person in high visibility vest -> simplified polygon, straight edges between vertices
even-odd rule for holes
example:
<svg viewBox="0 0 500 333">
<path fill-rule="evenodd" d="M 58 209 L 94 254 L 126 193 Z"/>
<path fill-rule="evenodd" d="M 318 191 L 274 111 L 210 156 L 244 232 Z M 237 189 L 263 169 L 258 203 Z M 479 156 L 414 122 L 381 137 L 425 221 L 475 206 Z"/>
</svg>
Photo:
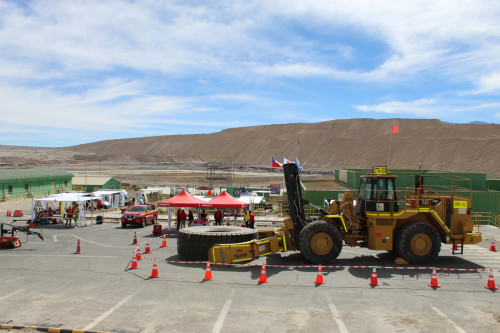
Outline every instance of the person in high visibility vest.
<svg viewBox="0 0 500 333">
<path fill-rule="evenodd" d="M 80 213 L 78 204 L 75 204 L 75 205 L 73 209 L 73 217 L 75 221 L 75 226 L 79 227 L 78 226 L 79 213 L 79 211 Z"/>
<path fill-rule="evenodd" d="M 249 228 L 250 213 L 249 212 L 247 209 L 245 209 L 243 214 L 245 227 Z"/>
<path fill-rule="evenodd" d="M 69 226 L 71 226 L 71 222 L 73 217 L 73 210 L 71 206 L 66 209 L 66 220 L 65 227 L 67 227 L 69 222 Z"/>
</svg>

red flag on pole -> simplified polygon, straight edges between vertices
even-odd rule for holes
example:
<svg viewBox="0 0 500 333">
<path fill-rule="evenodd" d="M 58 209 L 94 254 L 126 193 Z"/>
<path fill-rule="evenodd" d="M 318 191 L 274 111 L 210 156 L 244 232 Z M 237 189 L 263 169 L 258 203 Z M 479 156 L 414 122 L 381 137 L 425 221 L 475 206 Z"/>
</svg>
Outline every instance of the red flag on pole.
<svg viewBox="0 0 500 333">
<path fill-rule="evenodd" d="M 395 125 L 392 125 L 392 132 L 393 134 L 397 134 L 398 130 L 399 130 L 399 126 Z"/>
</svg>

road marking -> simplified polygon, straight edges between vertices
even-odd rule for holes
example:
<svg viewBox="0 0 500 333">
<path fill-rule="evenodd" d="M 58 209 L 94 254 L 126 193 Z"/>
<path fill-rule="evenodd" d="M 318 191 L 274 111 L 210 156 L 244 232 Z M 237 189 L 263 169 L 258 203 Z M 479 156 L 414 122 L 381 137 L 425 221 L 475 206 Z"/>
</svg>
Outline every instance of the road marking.
<svg viewBox="0 0 500 333">
<path fill-rule="evenodd" d="M 344 333 L 348 333 L 348 331 L 345 325 L 342 320 L 340 315 L 335 306 L 333 303 L 328 304 L 328 305 L 336 323 L 339 329 L 339 332 Z"/>
<path fill-rule="evenodd" d="M 135 295 L 129 295 L 123 299 L 118 303 L 107 311 L 97 318 L 91 323 L 89 324 L 85 327 L 82 329 L 85 331 L 89 330 L 93 328 L 103 320 L 106 318 L 119 308 L 133 297 Z"/>
<path fill-rule="evenodd" d="M 230 294 L 223 307 L 212 330 L 212 333 L 219 333 L 223 325 L 225 319 L 229 311 L 232 301 L 232 300 L 235 290 L 233 289 Z"/>
<path fill-rule="evenodd" d="M 56 243 L 58 242 L 58 238 L 56 237 L 63 236 L 70 236 L 81 240 L 89 243 L 104 247 L 109 248 L 130 248 L 127 246 L 112 246 L 96 242 L 79 237 L 77 235 L 69 234 L 60 234 L 58 235 L 54 235 L 53 238 L 54 243 Z"/>
<path fill-rule="evenodd" d="M 89 229 L 85 230 L 91 232 L 104 230 L 108 229 L 115 228 L 118 226 L 114 225 L 112 226 L 106 227 L 104 228 L 96 229 L 88 230 Z"/>
<path fill-rule="evenodd" d="M 20 289 L 8 295 L 1 297 L 0 296 L 0 301 L 1 301 L 7 298 L 17 294 L 25 290 L 26 289 Z"/>
<path fill-rule="evenodd" d="M 461 333 L 465 333 L 467 332 L 460 327 L 447 316 L 438 309 L 434 307 L 431 307 L 436 313 L 445 319 L 454 327 L 457 332 Z"/>
</svg>

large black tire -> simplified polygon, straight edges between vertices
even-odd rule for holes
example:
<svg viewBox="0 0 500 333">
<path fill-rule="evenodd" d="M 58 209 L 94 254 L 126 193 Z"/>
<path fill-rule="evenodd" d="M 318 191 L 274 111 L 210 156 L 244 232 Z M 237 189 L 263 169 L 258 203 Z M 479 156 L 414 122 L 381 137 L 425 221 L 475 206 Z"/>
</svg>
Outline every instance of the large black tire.
<svg viewBox="0 0 500 333">
<path fill-rule="evenodd" d="M 258 234 L 257 230 L 248 228 L 227 226 L 196 226 L 180 229 L 178 234 L 177 251 L 181 259 L 186 260 L 200 260 L 204 261 L 208 259 L 208 251 L 214 244 L 224 244 L 244 242 L 258 238 Z"/>
<path fill-rule="evenodd" d="M 318 220 L 310 223 L 305 226 L 301 232 L 299 238 L 300 250 L 303 256 L 309 261 L 316 264 L 326 264 L 336 259 L 339 255 L 342 249 L 343 242 L 341 234 L 335 225 L 322 220 Z"/>
<path fill-rule="evenodd" d="M 413 222 L 399 230 L 396 239 L 396 254 L 412 264 L 424 264 L 433 262 L 440 252 L 441 242 L 439 233 L 429 224 L 421 222 Z"/>
</svg>

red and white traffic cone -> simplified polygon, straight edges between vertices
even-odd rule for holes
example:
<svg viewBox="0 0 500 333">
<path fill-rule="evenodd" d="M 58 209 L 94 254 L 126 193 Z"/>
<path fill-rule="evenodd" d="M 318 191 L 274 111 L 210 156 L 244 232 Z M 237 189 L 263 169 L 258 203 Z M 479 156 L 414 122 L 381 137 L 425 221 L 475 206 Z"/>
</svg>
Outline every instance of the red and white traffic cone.
<svg viewBox="0 0 500 333">
<path fill-rule="evenodd" d="M 493 241 L 490 248 L 490 251 L 495 252 L 496 252 L 496 250 L 495 241 Z"/>
<path fill-rule="evenodd" d="M 156 261 L 156 257 L 154 260 L 152 272 L 150 276 L 150 278 L 156 278 L 160 277 L 157 266 Z"/>
<path fill-rule="evenodd" d="M 80 239 L 78 239 L 77 248 L 75 254 L 79 254 L 83 253 L 81 249 L 80 243 Z"/>
<path fill-rule="evenodd" d="M 140 252 L 140 248 L 139 246 L 136 250 L 136 259 L 138 260 L 142 260 L 141 251 Z"/>
<path fill-rule="evenodd" d="M 379 286 L 377 274 L 375 265 L 374 267 L 373 265 L 372 275 L 369 284 L 371 286 Z"/>
<path fill-rule="evenodd" d="M 433 288 L 438 288 L 441 286 L 438 284 L 437 277 L 436 269 L 434 266 L 433 271 L 431 277 L 431 281 L 428 285 Z"/>
<path fill-rule="evenodd" d="M 492 290 L 498 290 L 498 287 L 496 287 L 492 269 L 490 269 L 490 272 L 488 282 L 486 286 L 483 286 L 486 288 Z"/>
<path fill-rule="evenodd" d="M 134 257 L 133 255 L 131 266 L 130 265 L 129 270 L 136 269 L 140 268 L 139 267 L 137 261 L 136 255 L 134 252 Z"/>
<path fill-rule="evenodd" d="M 9 210 L 7 210 L 6 215 L 7 217 L 11 216 L 11 211 Z"/>
<path fill-rule="evenodd" d="M 262 266 L 260 278 L 258 282 L 259 283 L 268 283 L 266 272 L 265 265 L 265 263 L 263 263 Z"/>
<path fill-rule="evenodd" d="M 166 239 L 166 237 L 167 236 L 163 235 L 163 239 L 162 243 L 160 247 L 168 247 Z"/>
<path fill-rule="evenodd" d="M 134 236 L 134 237 L 132 245 L 137 245 L 138 243 L 137 239 L 137 235 L 135 231 Z"/>
<path fill-rule="evenodd" d="M 145 251 L 142 253 L 147 254 L 148 254 L 152 253 L 150 248 L 149 241 L 147 241 Z"/>
<path fill-rule="evenodd" d="M 210 263 L 211 262 L 207 261 L 206 271 L 203 281 L 212 281 L 213 279 L 211 271 Z"/>
<path fill-rule="evenodd" d="M 325 284 L 325 283 L 323 279 L 323 274 L 321 264 L 320 264 L 318 268 L 317 277 L 314 283 L 317 285 L 324 284 Z"/>
</svg>

